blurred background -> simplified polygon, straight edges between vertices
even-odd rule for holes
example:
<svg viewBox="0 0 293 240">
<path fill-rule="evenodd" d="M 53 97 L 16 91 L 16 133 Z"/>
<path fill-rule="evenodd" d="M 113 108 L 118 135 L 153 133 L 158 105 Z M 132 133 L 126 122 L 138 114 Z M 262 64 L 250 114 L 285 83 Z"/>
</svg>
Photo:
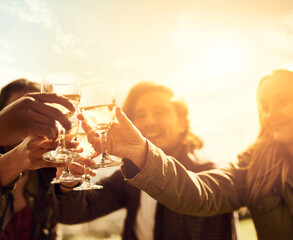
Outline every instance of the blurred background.
<svg viewBox="0 0 293 240">
<path fill-rule="evenodd" d="M 260 78 L 274 69 L 283 67 L 291 68 L 293 53 L 293 0 L 215 0 L 211 1 L 195 0 L 86 0 L 0 0 L 0 87 L 17 78 L 25 78 L 41 83 L 44 74 L 53 71 L 66 70 L 71 71 L 78 76 L 83 86 L 99 81 L 107 81 L 113 85 L 116 91 L 120 106 L 130 87 L 138 81 L 150 79 L 167 84 L 183 95 L 189 107 L 192 128 L 205 142 L 205 149 L 209 157 L 221 165 L 234 160 L 238 154 L 254 141 L 258 131 L 258 123 L 255 96 L 256 88 Z M 119 221 L 115 221 L 114 228 L 120 229 L 121 225 Z"/>
</svg>

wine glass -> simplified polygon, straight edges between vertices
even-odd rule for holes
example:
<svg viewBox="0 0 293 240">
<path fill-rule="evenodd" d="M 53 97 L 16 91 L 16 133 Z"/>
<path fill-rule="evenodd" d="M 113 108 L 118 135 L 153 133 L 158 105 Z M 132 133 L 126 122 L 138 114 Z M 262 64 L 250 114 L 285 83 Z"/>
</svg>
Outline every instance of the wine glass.
<svg viewBox="0 0 293 240">
<path fill-rule="evenodd" d="M 78 78 L 73 74 L 69 72 L 53 72 L 46 75 L 45 76 L 42 82 L 41 88 L 41 92 L 47 92 L 56 93 L 68 98 L 72 101 L 77 109 L 80 99 L 80 84 Z M 49 162 L 62 163 L 69 163 L 63 170 L 61 176 L 58 178 L 54 178 L 51 183 L 53 184 L 63 182 L 83 181 L 81 177 L 75 177 L 71 174 L 68 166 L 71 162 L 78 159 L 79 157 L 78 153 L 66 149 L 65 140 L 65 130 L 59 122 L 56 122 L 58 129 L 58 144 L 56 149 L 43 154 L 43 159 Z M 76 116 L 77 115 L 76 111 L 74 112 L 69 111 L 68 109 L 59 104 L 53 103 L 46 103 L 49 105 L 58 109 L 69 118 L 72 124 L 72 128 L 70 132 L 71 136 L 77 133 L 78 127 L 78 120 Z"/>
<path fill-rule="evenodd" d="M 91 181 L 91 177 L 89 173 L 90 166 L 86 164 L 84 164 L 84 172 L 82 184 L 80 186 L 73 188 L 74 191 L 87 190 L 97 189 L 101 189 L 104 187 L 103 186 L 96 184 L 92 183 Z M 93 153 L 92 145 L 87 141 L 87 136 L 85 132 L 81 130 L 77 133 L 76 138 L 79 143 L 79 146 L 83 148 L 83 152 L 79 154 L 86 158 L 91 157 Z"/>
<path fill-rule="evenodd" d="M 108 131 L 115 118 L 116 101 L 115 94 L 113 88 L 109 84 L 103 83 L 96 83 L 82 88 L 81 93 L 80 110 L 83 117 L 87 124 L 95 131 L 99 134 L 100 141 L 101 147 L 101 160 L 95 166 L 91 166 L 92 169 L 97 168 L 95 169 L 101 168 L 117 166 L 121 166 L 123 161 L 116 161 L 111 158 L 106 148 L 107 134 Z"/>
</svg>

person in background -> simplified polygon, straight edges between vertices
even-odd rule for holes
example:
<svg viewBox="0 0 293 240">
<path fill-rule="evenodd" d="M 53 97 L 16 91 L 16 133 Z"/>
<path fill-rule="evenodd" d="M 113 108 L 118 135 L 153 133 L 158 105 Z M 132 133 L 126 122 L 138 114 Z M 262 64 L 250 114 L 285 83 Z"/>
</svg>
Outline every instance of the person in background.
<svg viewBox="0 0 293 240">
<path fill-rule="evenodd" d="M 149 141 L 140 133 L 121 110 L 117 107 L 116 116 L 119 122 L 112 125 L 108 133 L 107 146 L 110 154 L 131 159 L 141 171 L 130 172 L 131 166 L 125 163 L 122 168 L 122 172 L 128 183 L 140 188 L 171 209 L 179 213 L 205 217 L 230 212 L 243 206 L 247 206 L 250 211 L 256 230 L 258 238 L 266 240 L 275 239 L 293 239 L 293 110 L 293 72 L 286 69 L 277 69 L 270 74 L 262 78 L 258 86 L 257 101 L 260 124 L 260 131 L 256 140 L 247 150 L 238 156 L 238 162 L 233 162 L 227 167 L 215 170 L 211 170 L 201 173 L 194 173 L 187 170 L 175 159 L 168 156 Z M 94 146 L 96 151 L 100 151 L 98 138 L 93 131 L 88 131 L 88 139 Z"/>
<path fill-rule="evenodd" d="M 101 190 L 84 191 L 80 192 L 72 191 L 59 185 L 55 187 L 56 196 L 55 197 L 56 212 L 59 222 L 66 224 L 74 224 L 89 221 L 119 209 L 123 208 L 127 208 L 127 214 L 124 225 L 123 239 L 127 240 L 132 239 L 146 240 L 155 239 L 165 240 L 204 239 L 232 239 L 233 230 L 232 223 L 232 213 L 227 213 L 216 216 L 205 218 L 196 217 L 177 213 L 171 210 L 151 197 L 145 192 L 126 183 L 119 169 L 113 175 L 98 182 L 105 187 Z M 202 149 L 203 143 L 201 139 L 191 132 L 188 117 L 188 108 L 184 101 L 173 92 L 169 87 L 149 81 L 145 81 L 137 84 L 130 91 L 125 101 L 123 109 L 132 122 L 142 133 L 142 135 L 167 154 L 177 158 L 177 163 L 185 169 L 195 172 L 199 172 L 217 167 L 215 164 L 207 159 Z M 130 172 L 138 171 L 138 168 L 127 159 L 122 160 L 128 163 Z M 74 210 L 78 206 L 79 211 Z"/>
<path fill-rule="evenodd" d="M 75 110 L 74 106 L 70 101 L 63 97 L 52 94 L 35 93 L 40 91 L 40 84 L 29 81 L 25 79 L 18 79 L 8 84 L 1 89 L 0 98 L 0 153 L 3 154 L 0 158 L 0 188 L 1 192 L 0 205 L 0 222 L 1 226 L 0 235 L 0 240 L 36 239 L 34 240 L 49 239 L 56 239 L 56 221 L 49 203 L 47 193 L 50 184 L 50 180 L 54 177 L 56 171 L 55 167 L 63 165 L 46 162 L 42 158 L 43 153 L 55 148 L 57 144 L 55 140 L 49 140 L 56 138 L 57 132 L 55 121 L 59 121 L 68 131 L 71 127 L 69 120 L 58 110 L 45 104 L 45 102 L 58 103 L 66 107 L 71 111 Z"/>
</svg>

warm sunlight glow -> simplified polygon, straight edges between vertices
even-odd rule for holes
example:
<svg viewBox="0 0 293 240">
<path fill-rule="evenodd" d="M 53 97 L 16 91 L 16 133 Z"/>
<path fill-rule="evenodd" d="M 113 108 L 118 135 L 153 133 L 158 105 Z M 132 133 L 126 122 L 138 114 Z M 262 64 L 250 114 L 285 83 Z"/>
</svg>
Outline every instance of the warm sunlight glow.
<svg viewBox="0 0 293 240">
<path fill-rule="evenodd" d="M 121 1 L 113 0 L 62 0 L 0 0 L 0 89 L 8 83 L 16 79 L 25 78 L 31 81 L 41 82 L 47 72 L 66 71 L 72 72 L 80 79 L 81 87 L 98 82 L 107 82 L 114 88 L 118 105 L 122 107 L 130 88 L 141 81 L 150 80 L 168 85 L 185 100 L 189 110 L 189 117 L 191 130 L 204 141 L 204 151 L 210 160 L 215 162 L 222 167 L 228 162 L 236 160 L 238 154 L 247 149 L 255 140 L 259 130 L 259 126 L 256 97 L 258 83 L 263 76 L 278 68 L 287 68 L 293 71 L 293 0 L 249 0 L 223 0 L 205 1 L 187 0 L 183 1 L 173 0 L 148 0 L 144 1 L 132 0 Z M 82 225 L 62 225 L 62 231 L 65 238 L 84 239 L 83 233 L 87 232 L 95 238 L 106 235 L 111 239 L 120 237 L 123 227 L 124 216 L 118 211 L 95 222 L 91 222 L 92 226 Z M 95 180 L 111 175 L 114 169 L 100 170 Z M 255 240 L 254 232 L 240 238 Z M 162 133 L 148 133 L 154 138 Z"/>
<path fill-rule="evenodd" d="M 207 50 L 207 53 L 204 57 L 203 62 L 204 60 L 206 70 L 211 70 L 206 72 L 211 76 L 220 76 L 231 75 L 235 73 L 235 72 L 244 71 L 248 68 L 248 56 L 252 52 L 245 52 L 243 47 L 240 43 L 234 42 L 228 42 L 226 43 L 218 44 L 211 47 Z M 216 38 L 214 42 L 217 42 Z"/>
<path fill-rule="evenodd" d="M 213 66 L 213 69 L 220 70 L 220 69 L 227 68 L 227 66 L 231 67 L 233 69 L 238 68 L 240 64 L 239 64 L 241 59 L 240 58 L 239 50 L 229 46 L 219 46 L 211 50 L 210 48 L 210 50 L 207 54 L 208 59 L 211 66 Z"/>
<path fill-rule="evenodd" d="M 228 161 L 250 142 L 252 142 L 257 131 L 252 125 L 257 121 L 254 89 L 261 77 L 272 70 L 292 61 L 293 51 L 292 5 L 290 0 L 282 1 L 248 1 L 178 1 L 146 1 L 143 5 L 138 1 L 133 0 L 125 1 L 91 1 L 75 0 L 73 5 L 68 1 L 54 1 L 2 0 L 0 4 L 0 26 L 1 30 L 0 47 L 0 87 L 12 80 L 22 78 L 40 82 L 45 72 L 63 70 L 72 71 L 80 77 L 82 87 L 102 80 L 112 84 L 116 90 L 118 101 L 121 105 L 130 87 L 139 81 L 148 79 L 166 83 L 183 95 L 190 108 L 190 120 L 197 134 L 205 140 L 208 152 L 215 161 Z M 229 152 L 225 149 L 229 145 Z"/>
</svg>

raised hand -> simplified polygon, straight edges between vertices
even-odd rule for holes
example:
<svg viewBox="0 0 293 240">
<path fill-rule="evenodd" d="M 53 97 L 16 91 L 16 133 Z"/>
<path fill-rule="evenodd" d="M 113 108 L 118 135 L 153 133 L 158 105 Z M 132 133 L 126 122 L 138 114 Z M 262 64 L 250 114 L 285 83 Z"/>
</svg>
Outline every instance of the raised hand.
<svg viewBox="0 0 293 240">
<path fill-rule="evenodd" d="M 0 145 L 4 146 L 17 144 L 27 136 L 45 136 L 50 139 L 56 138 L 58 132 L 54 122 L 56 121 L 60 122 L 66 130 L 70 130 L 71 124 L 67 117 L 55 108 L 47 105 L 44 103 L 58 103 L 69 109 L 69 110 L 74 112 L 75 108 L 71 101 L 63 97 L 53 93 L 29 93 L 6 107 L 0 112 Z"/>
<path fill-rule="evenodd" d="M 95 164 L 95 161 L 91 159 L 80 156 L 80 158 L 76 161 L 71 163 L 70 166 L 70 171 L 73 176 L 79 177 L 83 177 L 85 173 L 85 165 L 89 167 Z M 59 184 L 60 189 L 62 193 L 67 193 L 72 191 L 74 187 L 76 187 L 79 182 L 64 182 Z M 87 174 L 88 174 L 91 176 L 96 176 L 96 172 L 88 168 L 87 170 Z M 61 176 L 63 168 L 57 168 L 56 177 L 57 178 Z"/>
<path fill-rule="evenodd" d="M 0 171 L 0 185 L 4 186 L 12 181 L 17 176 L 22 172 L 26 170 L 32 170 L 44 167 L 56 167 L 61 165 L 48 163 L 43 160 L 42 155 L 44 153 L 55 146 L 56 146 L 56 142 L 52 140 L 48 140 L 43 138 L 37 137 L 27 137 L 18 145 L 10 151 L 6 153 L 0 157 L 0 162 L 1 166 Z"/>
<path fill-rule="evenodd" d="M 110 154 L 123 158 L 127 158 L 133 161 L 138 167 L 142 169 L 145 164 L 147 151 L 146 140 L 138 130 L 126 116 L 122 111 L 120 107 L 116 107 L 116 117 L 118 121 L 114 122 L 111 126 L 108 132 L 107 144 L 107 148 Z M 92 145 L 97 152 L 101 152 L 99 139 L 98 134 L 87 125 L 85 121 L 82 121 L 82 126 L 88 136 L 88 140 Z M 82 120 L 81 116 L 78 117 Z"/>
</svg>

